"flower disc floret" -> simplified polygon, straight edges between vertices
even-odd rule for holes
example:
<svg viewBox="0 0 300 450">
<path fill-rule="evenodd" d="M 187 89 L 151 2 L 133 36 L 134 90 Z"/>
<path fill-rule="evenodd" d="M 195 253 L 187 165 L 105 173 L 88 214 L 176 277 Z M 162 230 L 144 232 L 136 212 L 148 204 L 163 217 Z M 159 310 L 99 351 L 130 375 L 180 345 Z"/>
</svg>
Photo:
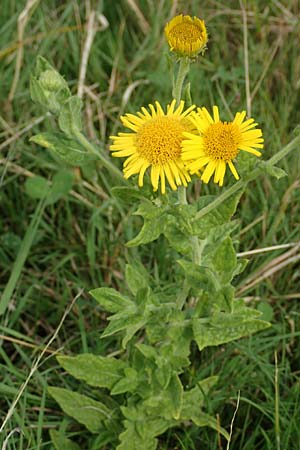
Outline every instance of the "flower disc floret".
<svg viewBox="0 0 300 450">
<path fill-rule="evenodd" d="M 181 145 L 183 138 L 183 133 L 192 131 L 194 127 L 190 119 L 190 114 L 194 107 L 193 105 L 184 111 L 184 103 L 182 100 L 176 109 L 174 99 L 171 104 L 167 106 L 167 112 L 165 113 L 158 101 L 155 105 L 149 104 L 149 110 L 143 107 L 136 115 L 132 114 L 127 114 L 120 118 L 124 126 L 132 130 L 132 133 L 120 133 L 116 136 L 111 136 L 113 143 L 110 147 L 113 156 L 118 157 L 127 157 L 123 165 L 124 177 L 128 178 L 135 174 L 139 174 L 138 181 L 139 186 L 143 186 L 143 180 L 145 172 L 148 168 L 151 168 L 151 181 L 154 191 L 156 191 L 160 181 L 161 187 L 161 192 L 165 194 L 166 179 L 173 190 L 176 190 L 178 185 L 185 185 L 190 181 L 190 177 L 181 158 Z"/>
<path fill-rule="evenodd" d="M 252 118 L 244 121 L 246 115 L 245 111 L 236 113 L 234 120 L 231 122 L 220 122 L 218 106 L 213 106 L 213 118 L 209 113 L 206 108 L 199 108 L 191 114 L 191 120 L 197 129 L 199 134 L 185 132 L 184 135 L 187 139 L 183 140 L 182 145 L 182 158 L 185 162 L 186 167 L 191 174 L 198 174 L 202 171 L 201 178 L 205 183 L 209 182 L 214 173 L 214 182 L 221 186 L 223 185 L 227 164 L 234 176 L 238 181 L 239 177 L 232 161 L 238 154 L 242 150 L 261 157 L 261 154 L 256 148 L 263 148 L 262 130 L 255 128 L 257 125 Z"/>
<path fill-rule="evenodd" d="M 165 35 L 171 50 L 181 56 L 185 56 L 194 57 L 205 50 L 208 38 L 206 27 L 204 21 L 196 17 L 192 17 L 188 15 L 177 15 L 165 26 Z"/>
</svg>

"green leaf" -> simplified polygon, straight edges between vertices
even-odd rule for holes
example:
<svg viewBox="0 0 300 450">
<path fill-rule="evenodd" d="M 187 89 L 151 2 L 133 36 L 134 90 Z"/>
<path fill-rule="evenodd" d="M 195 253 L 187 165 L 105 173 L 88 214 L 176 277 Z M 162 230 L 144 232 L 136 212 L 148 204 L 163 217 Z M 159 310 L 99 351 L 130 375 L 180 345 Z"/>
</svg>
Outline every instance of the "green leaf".
<svg viewBox="0 0 300 450">
<path fill-rule="evenodd" d="M 81 450 L 81 447 L 71 440 L 67 438 L 60 432 L 56 430 L 50 430 L 50 435 L 52 443 L 54 446 L 56 450 Z"/>
<path fill-rule="evenodd" d="M 179 378 L 177 374 L 173 374 L 167 387 L 163 390 L 159 385 L 159 389 L 150 397 L 144 401 L 145 406 L 147 406 L 152 415 L 156 414 L 161 416 L 167 420 L 171 420 L 173 419 L 178 420 L 180 416 L 182 406 L 183 394 L 183 388 Z"/>
<path fill-rule="evenodd" d="M 140 189 L 133 187 L 129 186 L 125 186 L 119 187 L 120 186 L 116 187 L 113 187 L 111 190 L 113 196 L 122 202 L 127 204 L 130 203 L 135 203 L 137 199 L 138 200 L 145 200 L 145 196 L 143 194 Z"/>
<path fill-rule="evenodd" d="M 127 420 L 124 421 L 125 431 L 119 435 L 119 440 L 120 438 L 120 443 L 116 449 L 117 450 L 155 450 L 157 447 L 157 439 L 146 436 L 145 438 L 141 437 L 138 433 L 136 429 L 135 423 Z"/>
<path fill-rule="evenodd" d="M 52 204 L 65 195 L 71 190 L 73 182 L 73 174 L 69 171 L 63 170 L 55 174 L 51 182 L 49 182 L 46 178 L 39 176 L 35 176 L 27 179 L 25 183 L 25 191 L 31 198 L 36 199 L 41 199 L 47 197 L 47 204 Z"/>
<path fill-rule="evenodd" d="M 157 441 L 154 437 L 162 434 L 169 428 L 175 425 L 177 421 L 171 420 L 166 420 L 158 414 L 150 415 L 148 409 L 145 404 L 140 404 L 137 406 L 121 407 L 122 412 L 126 420 L 124 421 L 125 431 L 120 436 L 121 445 L 117 447 L 117 450 L 153 450 L 157 448 Z"/>
<path fill-rule="evenodd" d="M 143 288 L 137 291 L 135 300 L 134 302 L 121 296 L 118 292 L 108 288 L 99 288 L 91 292 L 98 302 L 109 310 L 116 313 L 108 318 L 109 324 L 104 331 L 101 337 L 104 338 L 124 330 L 125 335 L 122 341 L 123 348 L 126 348 L 126 346 L 129 341 L 139 329 L 143 328 L 147 321 L 151 311 L 145 313 L 145 308 L 148 303 L 151 305 L 153 301 L 153 296 L 152 296 L 149 288 Z"/>
<path fill-rule="evenodd" d="M 180 416 L 180 420 L 190 420 L 194 417 L 202 417 L 203 413 L 201 409 L 202 408 L 207 395 L 210 389 L 216 384 L 218 380 L 218 376 L 213 376 L 200 381 L 194 388 L 193 388 L 188 391 L 184 391 L 183 396 L 183 403 L 182 410 Z"/>
<path fill-rule="evenodd" d="M 127 365 L 124 361 L 111 357 L 104 357 L 86 353 L 75 357 L 69 356 L 58 356 L 57 359 L 60 365 L 69 373 L 76 378 L 84 381 L 88 384 L 95 387 L 105 387 L 110 389 L 124 377 L 124 369 L 126 369 Z"/>
<path fill-rule="evenodd" d="M 219 287 L 219 283 L 216 274 L 210 267 L 200 266 L 192 262 L 188 261 L 181 259 L 183 260 L 177 260 L 178 264 L 184 269 L 186 278 L 190 285 L 196 287 L 197 291 L 202 290 L 210 292 L 216 292 Z"/>
<path fill-rule="evenodd" d="M 203 319 L 193 318 L 193 327 L 194 337 L 200 350 L 202 350 L 206 347 L 224 344 L 264 329 L 271 325 L 267 322 L 257 319 L 260 314 L 259 312 L 245 306 L 243 300 L 239 301 L 235 300 L 233 304 L 234 306 L 232 313 L 226 313 L 218 311 L 214 312 L 211 318 Z"/>
<path fill-rule="evenodd" d="M 111 391 L 111 395 L 122 394 L 120 393 L 130 392 L 134 393 L 137 386 L 138 379 L 138 375 L 136 370 L 133 368 L 129 367 L 124 370 L 124 378 L 123 378 L 114 385 Z"/>
<path fill-rule="evenodd" d="M 97 288 L 89 292 L 95 299 L 100 305 L 103 309 L 109 312 L 116 313 L 122 311 L 126 308 L 130 308 L 134 305 L 132 301 L 128 298 L 124 296 L 122 296 L 119 292 L 114 289 L 110 288 Z"/>
<path fill-rule="evenodd" d="M 108 419 L 111 419 L 112 413 L 103 403 L 96 401 L 86 396 L 68 390 L 63 388 L 50 387 L 49 392 L 54 398 L 66 414 L 72 417 L 80 423 L 86 426 L 89 431 L 96 434 L 101 428 L 101 422 Z"/>
<path fill-rule="evenodd" d="M 220 205 L 199 219 L 198 220 L 196 212 L 194 219 L 191 224 L 193 231 L 192 235 L 198 235 L 202 239 L 206 239 L 208 234 L 212 228 L 225 224 L 229 221 L 234 214 L 241 196 L 243 194 L 243 190 L 239 190 L 236 194 L 231 196 L 230 198 L 226 200 Z M 217 197 L 213 196 L 203 196 L 198 203 L 198 209 L 201 213 L 201 209 L 210 204 Z"/>
<path fill-rule="evenodd" d="M 248 259 L 242 258 L 238 258 L 237 260 L 237 264 L 233 272 L 233 278 L 238 275 L 244 271 L 249 261 Z"/>
<path fill-rule="evenodd" d="M 199 427 L 204 427 L 206 426 L 211 428 L 218 432 L 218 433 L 223 435 L 228 441 L 229 439 L 229 435 L 225 429 L 221 427 L 220 426 L 219 422 L 213 417 L 203 412 L 202 412 L 195 416 L 191 417 L 191 420 Z"/>
<path fill-rule="evenodd" d="M 178 252 L 184 255 L 192 257 L 193 253 L 193 246 L 192 242 L 191 235 L 187 233 L 184 233 L 177 218 L 168 214 L 166 224 L 163 231 L 164 235 L 168 240 L 171 246 Z"/>
<path fill-rule="evenodd" d="M 237 263 L 236 253 L 233 246 L 231 238 L 228 237 L 219 247 L 216 252 L 213 259 L 213 265 L 218 277 L 221 284 L 225 284 L 229 283 L 232 279 L 234 274 Z"/>
<path fill-rule="evenodd" d="M 286 171 L 269 163 L 264 161 L 260 161 L 259 163 L 259 167 L 265 172 L 270 175 L 276 178 L 276 179 L 280 179 L 286 176 L 288 176 L 287 175 Z"/>
<path fill-rule="evenodd" d="M 128 342 L 138 330 L 142 328 L 146 324 L 147 320 L 137 313 L 137 309 L 125 311 L 123 314 L 119 316 L 115 315 L 108 318 L 111 322 L 106 328 L 100 338 L 104 338 L 117 333 L 121 331 L 125 330 L 126 334 L 124 340 L 122 344 L 123 348 L 125 348 Z"/>
<path fill-rule="evenodd" d="M 140 264 L 134 263 L 136 264 L 127 264 L 125 274 L 126 282 L 131 292 L 135 295 L 136 295 L 139 289 L 144 288 L 144 289 L 148 287 L 149 285 L 149 275 L 145 268 Z"/>
<path fill-rule="evenodd" d="M 30 141 L 35 143 L 41 146 L 51 150 L 53 153 L 66 162 L 74 166 L 79 166 L 87 162 L 95 159 L 95 156 L 88 153 L 82 150 L 82 147 L 76 140 L 67 138 L 61 133 L 41 133 L 30 138 Z"/>
<path fill-rule="evenodd" d="M 73 173 L 68 170 L 61 170 L 58 172 L 53 176 L 51 189 L 49 194 L 48 197 L 47 202 L 48 204 L 52 204 L 59 200 L 61 198 L 68 194 L 72 188 L 74 178 Z"/>
<path fill-rule="evenodd" d="M 268 321 L 272 321 L 274 316 L 274 311 L 271 305 L 268 303 L 264 301 L 260 302 L 259 302 L 257 306 L 257 310 L 262 314 L 261 319 L 264 320 Z"/>
<path fill-rule="evenodd" d="M 153 203 L 149 201 L 145 201 L 134 214 L 137 215 L 141 215 L 144 219 L 144 223 L 141 230 L 137 236 L 126 244 L 127 247 L 132 247 L 151 242 L 155 240 L 163 233 L 165 226 L 165 221 L 166 217 L 164 216 L 165 208 L 161 206 L 160 207 L 152 204 Z"/>
<path fill-rule="evenodd" d="M 186 421 L 190 420 L 194 422 L 198 427 L 202 427 L 207 426 L 215 430 L 222 435 L 228 440 L 229 438 L 227 431 L 221 428 L 219 424 L 215 418 L 203 412 L 202 409 L 204 402 L 210 401 L 206 397 L 212 386 L 214 386 L 218 380 L 218 377 L 213 376 L 200 381 L 197 386 L 188 391 L 185 391 L 183 395 L 183 404 L 182 411 L 180 416 L 180 420 Z"/>
<path fill-rule="evenodd" d="M 51 100 L 49 103 L 48 96 L 49 98 L 49 93 L 45 92 L 36 78 L 32 76 L 30 76 L 30 92 L 31 98 L 34 102 L 39 104 L 47 108 L 48 110 L 48 108 L 54 112 L 59 110 L 59 104 L 57 103 L 51 104 Z"/>
<path fill-rule="evenodd" d="M 42 199 L 46 197 L 49 191 L 50 187 L 50 185 L 47 179 L 43 177 L 39 176 L 35 176 L 27 179 L 25 183 L 25 188 L 26 194 L 30 197 L 34 199 Z"/>
<path fill-rule="evenodd" d="M 63 104 L 60 110 L 58 121 L 60 129 L 70 138 L 74 135 L 74 131 L 82 131 L 82 116 L 81 118 L 82 100 L 76 96 L 72 96 Z"/>
</svg>

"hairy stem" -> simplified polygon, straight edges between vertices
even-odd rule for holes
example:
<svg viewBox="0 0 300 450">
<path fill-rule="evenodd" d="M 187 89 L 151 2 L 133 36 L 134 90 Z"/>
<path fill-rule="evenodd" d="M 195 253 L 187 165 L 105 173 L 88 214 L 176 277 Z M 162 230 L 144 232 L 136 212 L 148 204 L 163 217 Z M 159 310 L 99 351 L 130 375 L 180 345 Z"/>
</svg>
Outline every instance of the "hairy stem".
<svg viewBox="0 0 300 450">
<path fill-rule="evenodd" d="M 181 102 L 182 91 L 183 85 L 185 78 L 189 71 L 190 63 L 189 58 L 185 57 L 187 58 L 181 58 L 179 67 L 175 83 L 174 84 L 172 92 L 173 97 L 176 101 L 176 106 L 179 106 L 180 100 Z"/>
</svg>

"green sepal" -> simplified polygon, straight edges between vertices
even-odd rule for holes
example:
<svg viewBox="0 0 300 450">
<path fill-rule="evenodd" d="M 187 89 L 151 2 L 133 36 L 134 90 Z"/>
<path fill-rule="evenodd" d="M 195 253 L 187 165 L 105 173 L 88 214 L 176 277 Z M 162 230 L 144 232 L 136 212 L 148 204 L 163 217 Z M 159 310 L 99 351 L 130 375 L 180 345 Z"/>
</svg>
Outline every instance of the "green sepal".
<svg viewBox="0 0 300 450">
<path fill-rule="evenodd" d="M 82 380 L 91 386 L 112 389 L 114 385 L 124 378 L 124 371 L 128 367 L 126 362 L 112 357 L 104 357 L 86 353 L 76 356 L 58 356 L 57 359 L 60 365 L 70 374 L 77 379 Z"/>
<path fill-rule="evenodd" d="M 76 140 L 67 138 L 64 134 L 60 133 L 46 133 L 48 132 L 35 135 L 30 138 L 30 142 L 33 142 L 41 146 L 51 150 L 53 153 L 64 161 L 73 166 L 79 166 L 88 162 L 96 159 L 96 156 L 86 152 L 82 150 L 82 147 Z"/>
<path fill-rule="evenodd" d="M 66 414 L 72 417 L 87 428 L 91 433 L 97 433 L 103 427 L 101 422 L 112 419 L 112 411 L 106 407 L 103 403 L 94 400 L 84 395 L 62 388 L 54 387 L 48 388 L 50 394 L 57 402 Z"/>
</svg>

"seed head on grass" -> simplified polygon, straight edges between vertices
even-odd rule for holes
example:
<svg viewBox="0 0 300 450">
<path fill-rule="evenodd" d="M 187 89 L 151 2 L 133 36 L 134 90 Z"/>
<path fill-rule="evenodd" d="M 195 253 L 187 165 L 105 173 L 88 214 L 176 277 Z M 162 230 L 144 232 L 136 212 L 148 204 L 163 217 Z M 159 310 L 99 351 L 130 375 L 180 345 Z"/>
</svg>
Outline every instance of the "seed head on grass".
<svg viewBox="0 0 300 450">
<path fill-rule="evenodd" d="M 172 190 L 176 190 L 178 186 L 182 185 L 186 186 L 191 179 L 187 171 L 181 158 L 181 145 L 184 132 L 191 132 L 195 129 L 190 119 L 190 114 L 194 107 L 193 105 L 184 111 L 184 101 L 180 102 L 179 106 L 175 108 L 176 101 L 174 99 L 171 104 L 167 106 L 166 114 L 157 100 L 154 105 L 150 104 L 148 111 L 144 106 L 136 115 L 132 114 L 127 114 L 121 117 L 122 124 L 134 132 L 131 133 L 120 133 L 116 136 L 111 136 L 113 143 L 110 147 L 113 156 L 118 157 L 127 157 L 124 163 L 124 177 L 127 179 L 133 175 L 138 174 L 138 185 L 143 187 L 143 180 L 145 172 L 150 166 L 151 170 L 151 181 L 154 191 L 158 190 L 160 180 L 161 192 L 163 195 L 166 190 L 166 178 Z"/>
<path fill-rule="evenodd" d="M 209 182 L 214 173 L 214 182 L 221 186 L 223 185 L 227 164 L 234 176 L 238 181 L 239 177 L 233 162 L 241 149 L 256 156 L 261 156 L 261 153 L 256 148 L 263 148 L 262 130 L 255 128 L 257 124 L 253 118 L 244 121 L 247 112 L 237 112 L 232 122 L 220 122 L 218 106 L 213 106 L 213 118 L 209 113 L 205 107 L 198 108 L 197 112 L 193 112 L 190 119 L 198 130 L 198 134 L 187 132 L 183 133 L 187 139 L 183 140 L 182 145 L 182 158 L 185 162 L 187 170 L 192 174 L 198 173 L 203 170 L 201 178 L 205 183 Z"/>
<path fill-rule="evenodd" d="M 171 21 L 166 24 L 165 29 L 165 35 L 171 50 L 179 56 L 187 56 L 192 58 L 205 51 L 208 38 L 204 21 L 196 17 L 191 17 L 188 15 L 179 15 L 174 17 Z"/>
</svg>

